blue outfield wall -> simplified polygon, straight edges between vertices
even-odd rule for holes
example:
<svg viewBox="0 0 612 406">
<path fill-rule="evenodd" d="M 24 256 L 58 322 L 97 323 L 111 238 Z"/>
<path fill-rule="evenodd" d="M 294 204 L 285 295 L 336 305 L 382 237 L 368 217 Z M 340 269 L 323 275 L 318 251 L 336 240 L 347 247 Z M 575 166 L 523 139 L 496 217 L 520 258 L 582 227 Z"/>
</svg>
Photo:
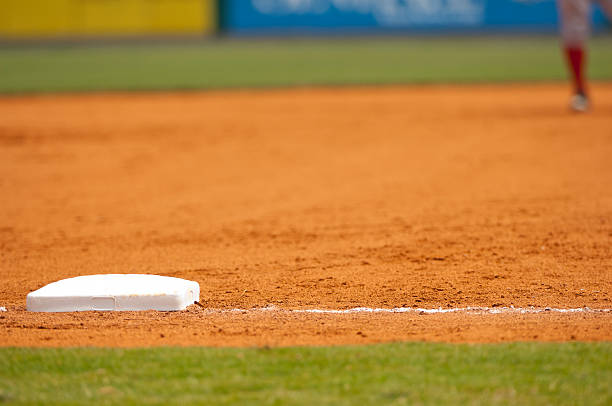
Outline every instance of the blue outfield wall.
<svg viewBox="0 0 612 406">
<path fill-rule="evenodd" d="M 557 30 L 558 18 L 555 0 L 220 0 L 221 10 L 221 26 L 227 34 L 240 35 L 381 33 L 406 32 L 420 33 L 453 32 L 553 32 Z M 594 29 L 600 30 L 610 26 L 600 9 L 595 6 L 593 15 Z"/>
</svg>

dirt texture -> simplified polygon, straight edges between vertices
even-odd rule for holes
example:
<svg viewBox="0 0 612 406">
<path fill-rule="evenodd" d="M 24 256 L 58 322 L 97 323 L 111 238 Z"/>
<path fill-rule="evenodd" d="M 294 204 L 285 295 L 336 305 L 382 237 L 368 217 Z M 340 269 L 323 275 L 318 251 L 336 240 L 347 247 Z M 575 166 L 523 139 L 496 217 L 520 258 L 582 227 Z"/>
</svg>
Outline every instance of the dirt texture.
<svg viewBox="0 0 612 406">
<path fill-rule="evenodd" d="M 610 309 L 612 305 L 612 83 L 593 84 L 594 109 L 586 115 L 571 114 L 566 108 L 568 93 L 565 84 L 337 88 L 178 93 L 102 94 L 17 96 L 0 98 L 0 307 L 0 345 L 62 346 L 83 345 L 314 345 L 416 340 L 463 342 L 492 342 L 512 340 L 612 340 L 612 313 L 541 314 L 296 314 L 292 309 L 344 309 L 356 307 L 540 307 Z M 63 278 L 96 273 L 153 273 L 199 281 L 204 309 L 192 305 L 187 312 L 92 312 L 61 314 L 28 313 L 25 309 L 26 293 Z M 273 305 L 278 311 L 225 312 L 220 310 L 261 308 Z"/>
</svg>

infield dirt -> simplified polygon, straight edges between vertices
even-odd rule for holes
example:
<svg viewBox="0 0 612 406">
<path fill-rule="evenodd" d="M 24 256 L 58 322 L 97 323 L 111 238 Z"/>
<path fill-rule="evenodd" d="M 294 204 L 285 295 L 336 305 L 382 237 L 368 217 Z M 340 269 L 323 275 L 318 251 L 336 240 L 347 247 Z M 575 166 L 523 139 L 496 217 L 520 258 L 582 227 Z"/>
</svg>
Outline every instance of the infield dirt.
<svg viewBox="0 0 612 406">
<path fill-rule="evenodd" d="M 0 346 L 143 345 L 285 345 L 366 343 L 405 340 L 491 342 L 511 340 L 612 340 L 612 313 L 545 314 L 371 314 L 325 315 L 294 313 L 291 309 L 345 309 L 359 306 L 442 308 L 470 306 L 500 306 L 612 309 L 612 83 L 594 84 L 594 110 L 581 116 L 566 111 L 567 87 L 561 84 L 302 89 L 212 92 L 17 96 L 0 98 L 0 304 L 9 311 L 0 313 Z M 38 314 L 25 312 L 25 294 L 57 279 L 96 273 L 150 273 L 191 279 L 201 283 L 201 302 L 212 311 L 194 307 L 185 312 Z M 222 312 L 229 309 L 253 309 L 275 305 L 277 311 Z"/>
</svg>

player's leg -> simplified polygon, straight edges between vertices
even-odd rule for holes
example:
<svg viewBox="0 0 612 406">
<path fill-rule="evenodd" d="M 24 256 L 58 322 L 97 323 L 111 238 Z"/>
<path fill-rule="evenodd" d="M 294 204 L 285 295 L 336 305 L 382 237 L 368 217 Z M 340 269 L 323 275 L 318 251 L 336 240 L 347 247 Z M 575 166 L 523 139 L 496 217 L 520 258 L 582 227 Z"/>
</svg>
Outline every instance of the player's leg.
<svg viewBox="0 0 612 406">
<path fill-rule="evenodd" d="M 574 110 L 581 111 L 586 111 L 588 108 L 588 102 L 585 73 L 586 67 L 586 45 L 590 31 L 590 0 L 557 0 L 559 11 L 561 27 L 561 33 L 565 56 L 567 60 L 572 80 L 574 95 L 571 102 L 571 106 Z"/>
</svg>

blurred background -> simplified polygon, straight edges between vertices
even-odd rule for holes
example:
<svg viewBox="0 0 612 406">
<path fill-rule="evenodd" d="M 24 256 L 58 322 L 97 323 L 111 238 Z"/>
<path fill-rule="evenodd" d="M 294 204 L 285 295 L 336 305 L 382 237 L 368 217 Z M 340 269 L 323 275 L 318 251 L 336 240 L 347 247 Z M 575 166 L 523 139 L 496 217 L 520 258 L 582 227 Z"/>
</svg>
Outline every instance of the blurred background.
<svg viewBox="0 0 612 406">
<path fill-rule="evenodd" d="M 20 39 L 152 36 L 204 36 L 222 32 L 230 35 L 347 34 L 466 32 L 490 33 L 495 32 L 552 32 L 556 30 L 557 16 L 554 0 L 1 0 L 0 5 L 0 34 L 3 39 Z M 600 11 L 594 12 L 594 28 L 601 31 L 607 25 Z"/>
<path fill-rule="evenodd" d="M 522 80 L 556 80 L 565 78 L 556 37 L 558 18 L 555 0 L 0 0 L 0 92 L 160 89 L 326 84 L 393 83 Z M 596 79 L 612 79 L 612 42 L 610 38 L 610 25 L 599 8 L 594 6 L 591 76 Z"/>
</svg>

